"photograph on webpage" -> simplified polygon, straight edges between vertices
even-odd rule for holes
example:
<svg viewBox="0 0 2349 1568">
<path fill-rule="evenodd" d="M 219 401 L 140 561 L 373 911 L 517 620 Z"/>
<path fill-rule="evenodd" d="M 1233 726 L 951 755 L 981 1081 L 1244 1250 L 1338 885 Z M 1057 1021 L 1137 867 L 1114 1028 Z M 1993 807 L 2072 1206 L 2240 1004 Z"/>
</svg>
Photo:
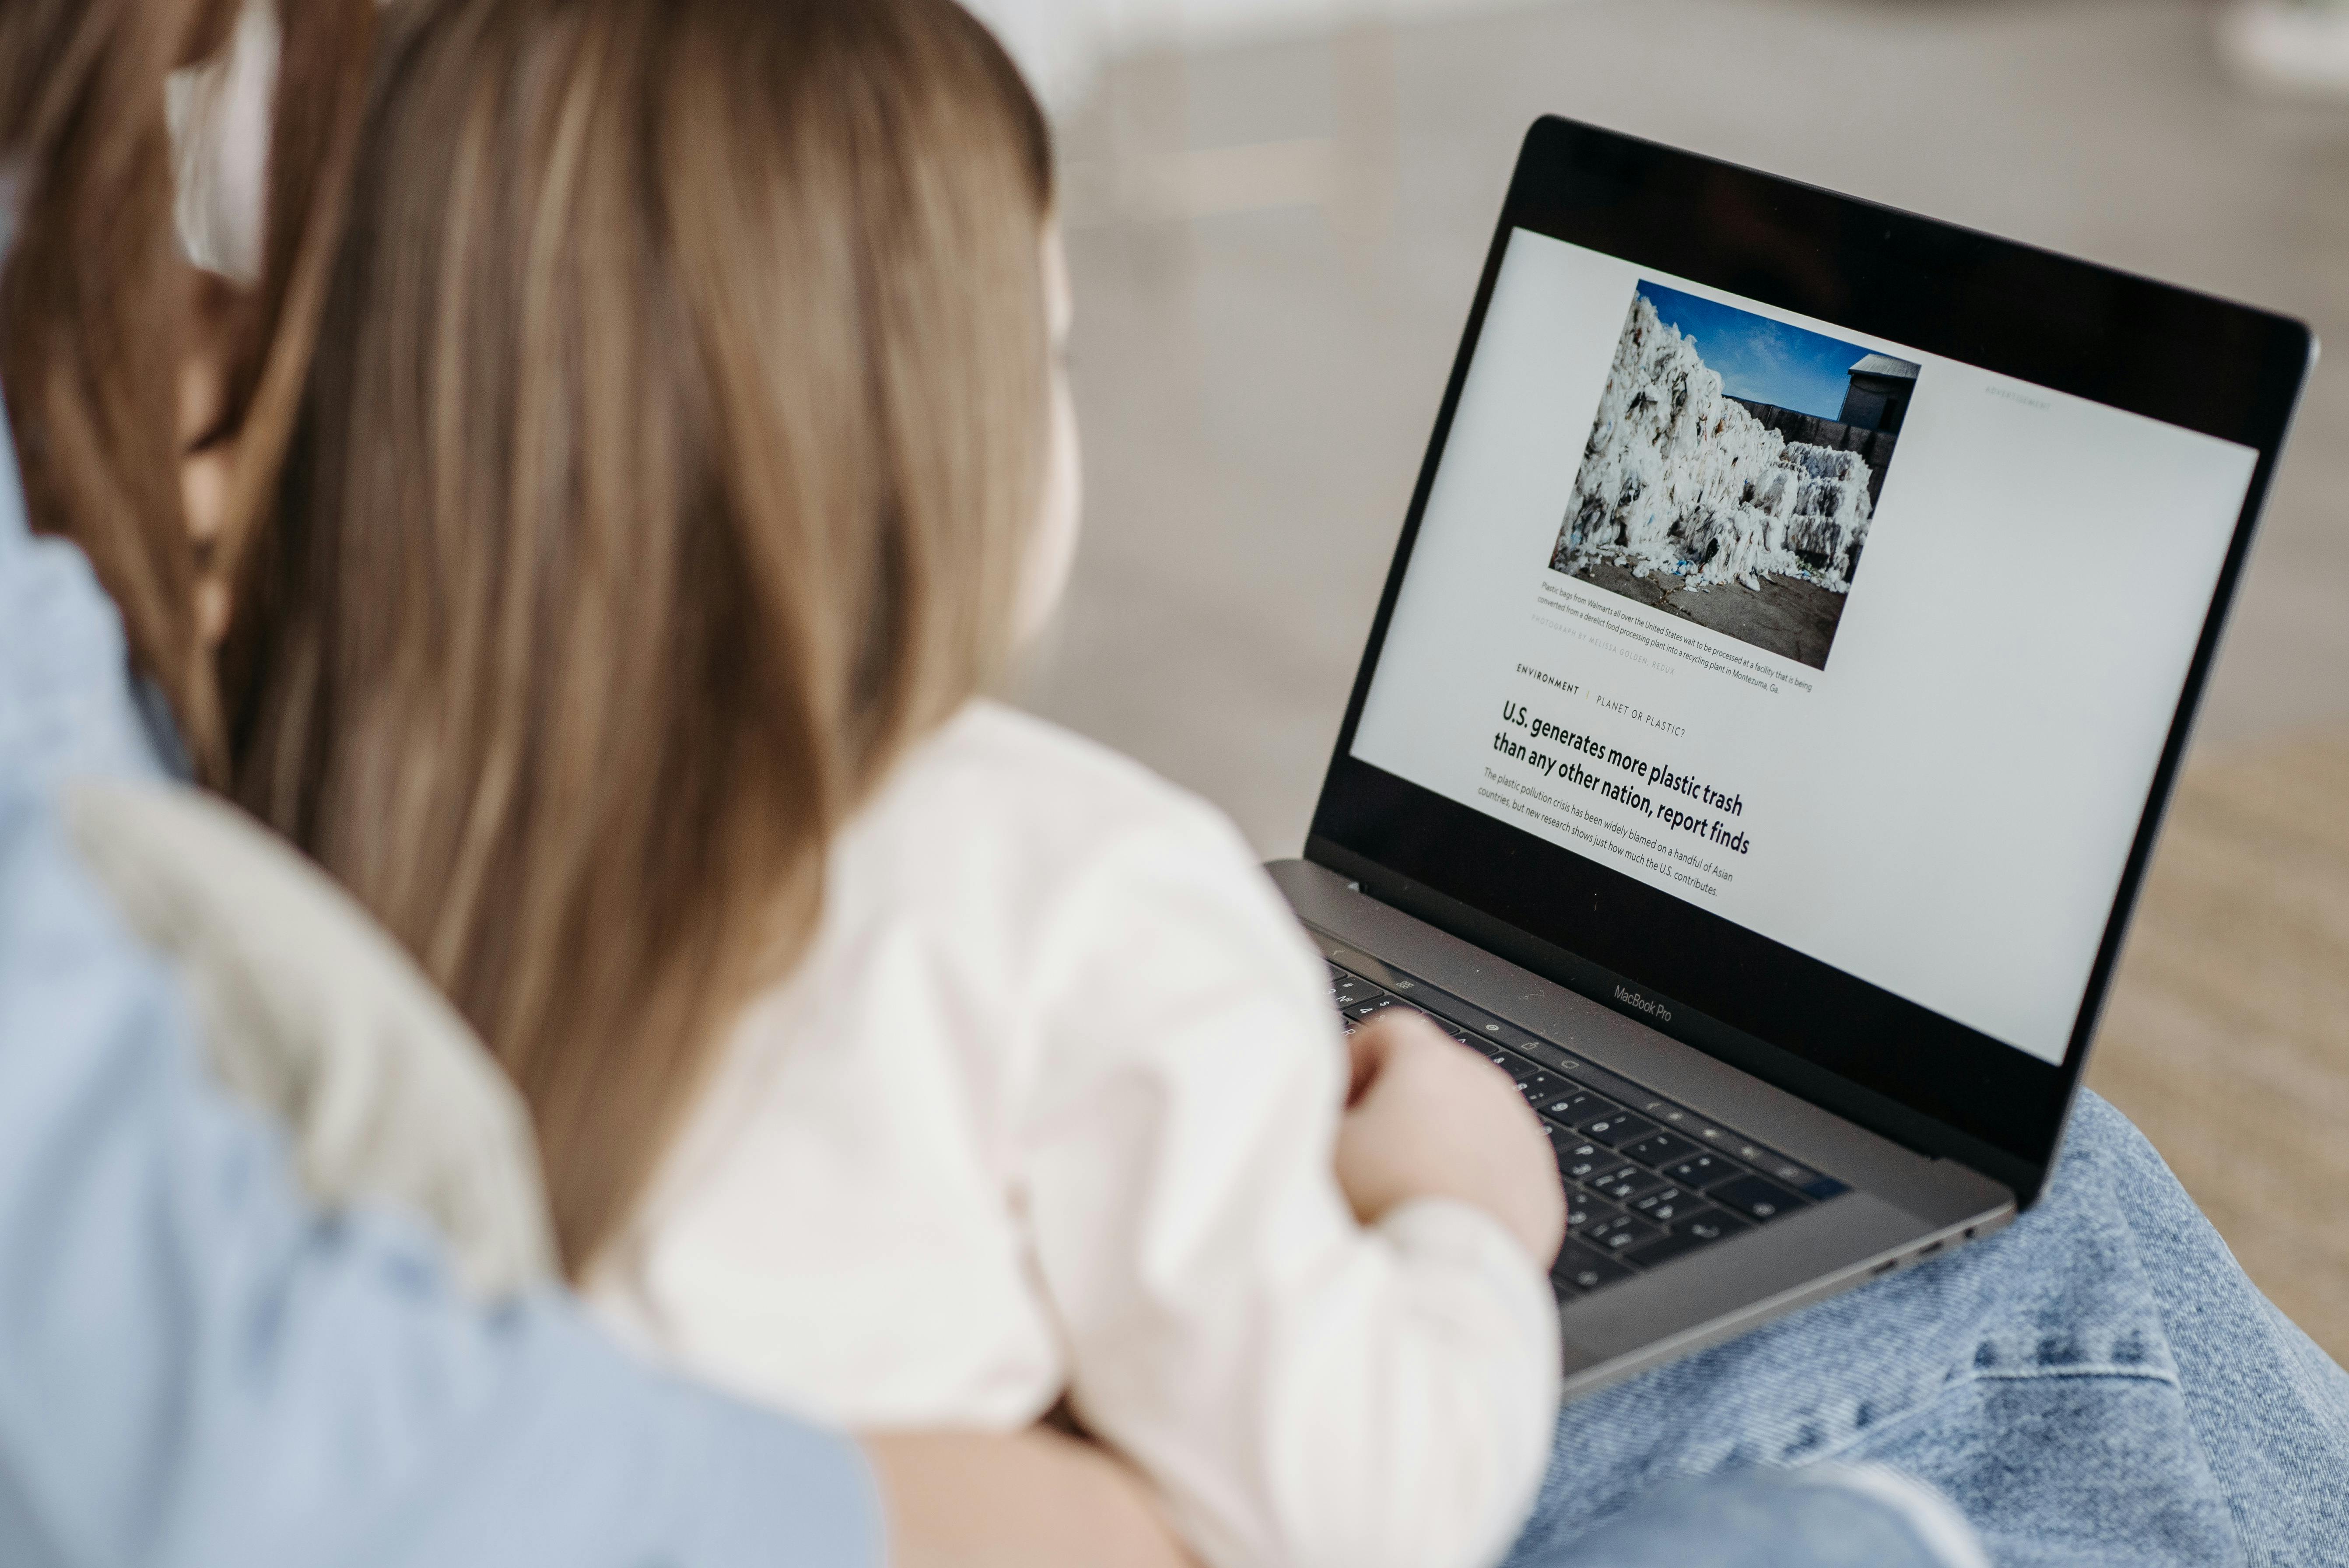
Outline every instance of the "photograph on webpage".
<svg viewBox="0 0 2349 1568">
<path fill-rule="evenodd" d="M 1551 558 L 1552 570 L 1824 670 L 1920 370 L 1917 364 L 1645 280 L 1637 284 Z"/>
</svg>

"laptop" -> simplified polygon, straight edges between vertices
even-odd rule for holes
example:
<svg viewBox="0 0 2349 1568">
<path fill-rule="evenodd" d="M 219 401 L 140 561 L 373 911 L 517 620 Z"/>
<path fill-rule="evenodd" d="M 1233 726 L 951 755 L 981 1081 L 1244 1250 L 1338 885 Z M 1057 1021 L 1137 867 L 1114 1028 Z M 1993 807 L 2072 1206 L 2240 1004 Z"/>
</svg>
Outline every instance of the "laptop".
<svg viewBox="0 0 2349 1568">
<path fill-rule="evenodd" d="M 1993 1232 L 2044 1190 L 2191 721 L 2315 345 L 2297 321 L 1562 119 L 1545 118 L 1526 138 L 1301 857 L 1270 870 L 1329 961 L 1333 999 L 1352 1025 L 1387 1008 L 1416 1009 L 1508 1070 L 1548 1131 L 1569 1199 L 1569 1233 L 1554 1272 L 1568 1398 Z"/>
</svg>

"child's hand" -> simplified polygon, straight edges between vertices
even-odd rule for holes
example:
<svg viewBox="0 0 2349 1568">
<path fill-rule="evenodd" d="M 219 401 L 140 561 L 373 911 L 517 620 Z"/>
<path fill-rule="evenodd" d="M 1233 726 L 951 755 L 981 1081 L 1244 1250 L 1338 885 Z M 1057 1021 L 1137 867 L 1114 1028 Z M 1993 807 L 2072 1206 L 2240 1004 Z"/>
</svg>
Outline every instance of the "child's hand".
<svg viewBox="0 0 2349 1568">
<path fill-rule="evenodd" d="M 1354 1077 L 1336 1149 L 1336 1177 L 1357 1214 L 1366 1224 L 1413 1198 L 1442 1197 L 1466 1202 L 1493 1214 L 1545 1269 L 1555 1259 L 1564 1231 L 1564 1195 L 1549 1142 L 1506 1075 L 1427 1023 L 1399 1009 L 1378 1016 L 1351 1037 Z"/>
</svg>

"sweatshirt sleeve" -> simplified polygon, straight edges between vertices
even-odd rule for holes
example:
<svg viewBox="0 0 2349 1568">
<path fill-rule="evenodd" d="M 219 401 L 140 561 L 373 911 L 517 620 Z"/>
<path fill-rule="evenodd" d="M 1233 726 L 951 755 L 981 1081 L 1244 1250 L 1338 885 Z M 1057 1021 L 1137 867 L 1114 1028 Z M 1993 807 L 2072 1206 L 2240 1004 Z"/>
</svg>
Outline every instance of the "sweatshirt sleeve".
<svg viewBox="0 0 2349 1568">
<path fill-rule="evenodd" d="M 1198 807 L 1195 817 L 1129 836 L 1072 882 L 1040 944 L 1038 1033 L 1044 1042 L 1027 1096 L 1021 1187 L 1040 1269 L 1071 1346 L 1072 1406 L 1090 1428 L 1136 1460 L 1167 1495 L 1179 1527 L 1213 1568 L 1471 1568 L 1501 1556 L 1534 1496 L 1555 1419 L 1558 1354 L 1555 1306 L 1541 1271 L 1495 1220 L 1471 1206 L 1432 1200 L 1406 1205 L 1368 1230 L 1355 1222 L 1331 1171 L 1347 1071 L 1319 962 L 1236 833 Z"/>
<path fill-rule="evenodd" d="M 172 978 L 123 932 L 71 857 L 48 808 L 13 778 L 0 753 L 0 1561 L 14 1563 L 500 1565 L 771 1564 L 864 1568 L 881 1558 L 877 1494 L 858 1450 L 845 1439 L 745 1407 L 646 1369 L 591 1330 L 564 1294 L 549 1290 L 486 1310 L 459 1295 L 430 1238 L 393 1214 L 359 1209 L 326 1216 L 300 1199 L 282 1134 L 226 1099 L 202 1074 Z"/>
</svg>

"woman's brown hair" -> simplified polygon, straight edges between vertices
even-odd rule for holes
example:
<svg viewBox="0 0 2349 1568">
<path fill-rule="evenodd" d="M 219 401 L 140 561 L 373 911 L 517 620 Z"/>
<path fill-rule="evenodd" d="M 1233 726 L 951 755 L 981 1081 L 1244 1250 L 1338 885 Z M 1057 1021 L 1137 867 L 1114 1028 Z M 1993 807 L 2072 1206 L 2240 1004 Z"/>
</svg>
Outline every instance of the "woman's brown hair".
<svg viewBox="0 0 2349 1568">
<path fill-rule="evenodd" d="M 0 150 L 16 172 L 15 238 L 0 284 L 0 372 L 34 527 L 78 543 L 121 612 L 134 664 L 163 691 L 199 773 L 218 783 L 227 766 L 222 703 L 194 614 L 197 551 L 185 524 L 179 485 L 178 379 L 191 294 L 172 231 L 173 152 L 166 119 L 165 80 L 173 68 L 208 57 L 224 45 L 240 0 L 8 0 L 0 8 Z M 341 166 L 353 139 L 375 8 L 374 0 L 283 0 L 281 66 L 269 170 L 264 269 L 230 404 L 239 440 L 239 495 L 222 549 L 233 556 L 260 524 L 304 369 L 331 240 Z"/>
<path fill-rule="evenodd" d="M 415 952 L 502 1057 L 534 1111 L 565 1262 L 578 1272 L 626 1216 L 740 1004 L 793 959 L 818 909 L 825 841 L 909 740 L 940 721 L 999 670 L 1046 455 L 1049 358 L 1039 250 L 1051 182 L 1046 126 L 1015 68 L 983 27 L 947 0 L 430 0 L 389 31 L 357 161 L 348 219 L 274 531 L 239 598 L 254 685 L 239 723 L 239 794 L 337 875 Z"/>
</svg>

